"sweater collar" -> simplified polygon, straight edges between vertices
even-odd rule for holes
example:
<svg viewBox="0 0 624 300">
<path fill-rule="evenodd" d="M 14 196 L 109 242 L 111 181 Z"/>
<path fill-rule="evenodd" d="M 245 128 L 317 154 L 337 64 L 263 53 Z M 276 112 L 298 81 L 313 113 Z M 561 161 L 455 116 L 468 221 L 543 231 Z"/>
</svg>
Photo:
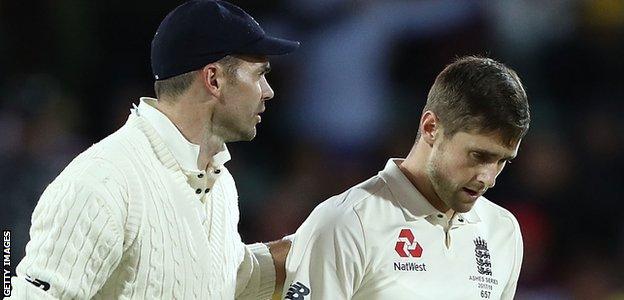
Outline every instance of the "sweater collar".
<svg viewBox="0 0 624 300">
<path fill-rule="evenodd" d="M 148 122 L 162 139 L 166 146 L 171 152 L 173 156 L 183 170 L 198 172 L 200 171 L 197 164 L 200 150 L 200 146 L 192 143 L 186 139 L 172 121 L 164 114 L 154 107 L 157 99 L 148 97 L 141 97 L 139 105 L 134 107 L 133 112 Z M 231 159 L 230 153 L 224 143 L 222 150 L 212 157 L 211 165 L 219 167 Z"/>
</svg>

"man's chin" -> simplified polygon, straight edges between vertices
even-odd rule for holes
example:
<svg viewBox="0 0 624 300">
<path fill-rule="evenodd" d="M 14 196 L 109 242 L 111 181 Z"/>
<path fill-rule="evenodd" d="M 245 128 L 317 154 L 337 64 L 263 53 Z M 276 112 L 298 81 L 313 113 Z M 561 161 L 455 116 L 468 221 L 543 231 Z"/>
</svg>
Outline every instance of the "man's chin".
<svg viewBox="0 0 624 300">
<path fill-rule="evenodd" d="M 225 140 L 226 143 L 233 142 L 245 141 L 249 141 L 253 140 L 256 136 L 257 132 L 255 127 L 250 130 L 245 131 L 241 130 L 236 133 L 231 134 L 229 140 L 227 137 Z"/>
<path fill-rule="evenodd" d="M 476 201 L 471 201 L 469 202 L 461 202 L 455 203 L 455 204 L 452 208 L 455 212 L 462 213 L 466 213 L 470 211 L 473 208 Z"/>
<path fill-rule="evenodd" d="M 256 137 L 257 133 L 255 126 L 249 131 L 245 132 L 241 134 L 241 141 L 250 141 L 254 139 Z"/>
</svg>

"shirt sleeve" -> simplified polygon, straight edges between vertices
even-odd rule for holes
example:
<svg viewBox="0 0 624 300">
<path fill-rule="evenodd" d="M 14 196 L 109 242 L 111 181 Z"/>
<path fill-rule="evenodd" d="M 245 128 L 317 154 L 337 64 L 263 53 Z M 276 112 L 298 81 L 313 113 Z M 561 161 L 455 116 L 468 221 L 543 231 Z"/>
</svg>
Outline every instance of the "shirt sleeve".
<svg viewBox="0 0 624 300">
<path fill-rule="evenodd" d="M 505 300 L 510 299 L 514 299 L 522 263 L 523 257 L 523 242 L 521 233 L 519 225 L 514 217 L 513 221 L 514 225 L 515 237 L 515 247 L 514 264 L 510 278 L 505 287 L 501 296 L 501 299 Z"/>
<path fill-rule="evenodd" d="M 238 269 L 236 289 L 236 299 L 242 300 L 261 299 L 270 299 L 275 289 L 275 270 L 272 257 L 267 246 L 263 243 L 259 243 L 248 245 L 241 244 L 244 250 L 243 259 Z"/>
<path fill-rule="evenodd" d="M 364 275 L 365 265 L 365 241 L 360 219 L 352 208 L 339 207 L 332 198 L 318 206 L 290 239 L 293 243 L 286 262 L 286 279 L 281 299 L 303 299 L 310 300 L 333 299 L 350 299 L 357 291 Z"/>
<path fill-rule="evenodd" d="M 29 241 L 26 247 L 26 255 L 16 269 L 17 277 L 12 278 L 12 299 L 83 299 L 92 298 L 104 284 L 121 259 L 124 237 L 120 217 L 112 213 L 105 200 L 106 196 L 99 188 L 93 188 L 86 184 L 74 181 L 51 184 L 42 195 L 33 213 Z"/>
</svg>

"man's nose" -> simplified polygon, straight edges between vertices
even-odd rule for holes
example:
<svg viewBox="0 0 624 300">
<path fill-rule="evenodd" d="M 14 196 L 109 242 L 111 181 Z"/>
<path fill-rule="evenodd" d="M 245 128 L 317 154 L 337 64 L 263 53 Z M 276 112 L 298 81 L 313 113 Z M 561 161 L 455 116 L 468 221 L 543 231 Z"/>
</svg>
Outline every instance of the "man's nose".
<svg viewBox="0 0 624 300">
<path fill-rule="evenodd" d="M 274 96 L 274 92 L 265 77 L 262 81 L 261 83 L 262 95 L 262 100 L 266 100 L 265 101 L 273 98 Z"/>
<path fill-rule="evenodd" d="M 498 176 L 498 169 L 492 166 L 488 166 L 483 168 L 477 176 L 477 180 L 481 183 L 487 188 L 491 188 L 495 186 L 496 180 L 497 174 Z"/>
</svg>

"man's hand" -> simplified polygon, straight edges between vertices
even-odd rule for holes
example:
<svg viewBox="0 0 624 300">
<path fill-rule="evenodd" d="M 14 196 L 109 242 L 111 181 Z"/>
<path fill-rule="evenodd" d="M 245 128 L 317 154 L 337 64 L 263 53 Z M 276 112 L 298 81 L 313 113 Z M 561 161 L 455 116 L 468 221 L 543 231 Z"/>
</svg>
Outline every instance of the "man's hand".
<svg viewBox="0 0 624 300">
<path fill-rule="evenodd" d="M 291 241 L 286 239 L 266 243 L 272 256 L 274 263 L 275 271 L 276 275 L 275 284 L 275 291 L 281 293 L 284 283 L 286 275 L 285 268 L 285 264 L 287 256 L 291 246 Z"/>
</svg>

